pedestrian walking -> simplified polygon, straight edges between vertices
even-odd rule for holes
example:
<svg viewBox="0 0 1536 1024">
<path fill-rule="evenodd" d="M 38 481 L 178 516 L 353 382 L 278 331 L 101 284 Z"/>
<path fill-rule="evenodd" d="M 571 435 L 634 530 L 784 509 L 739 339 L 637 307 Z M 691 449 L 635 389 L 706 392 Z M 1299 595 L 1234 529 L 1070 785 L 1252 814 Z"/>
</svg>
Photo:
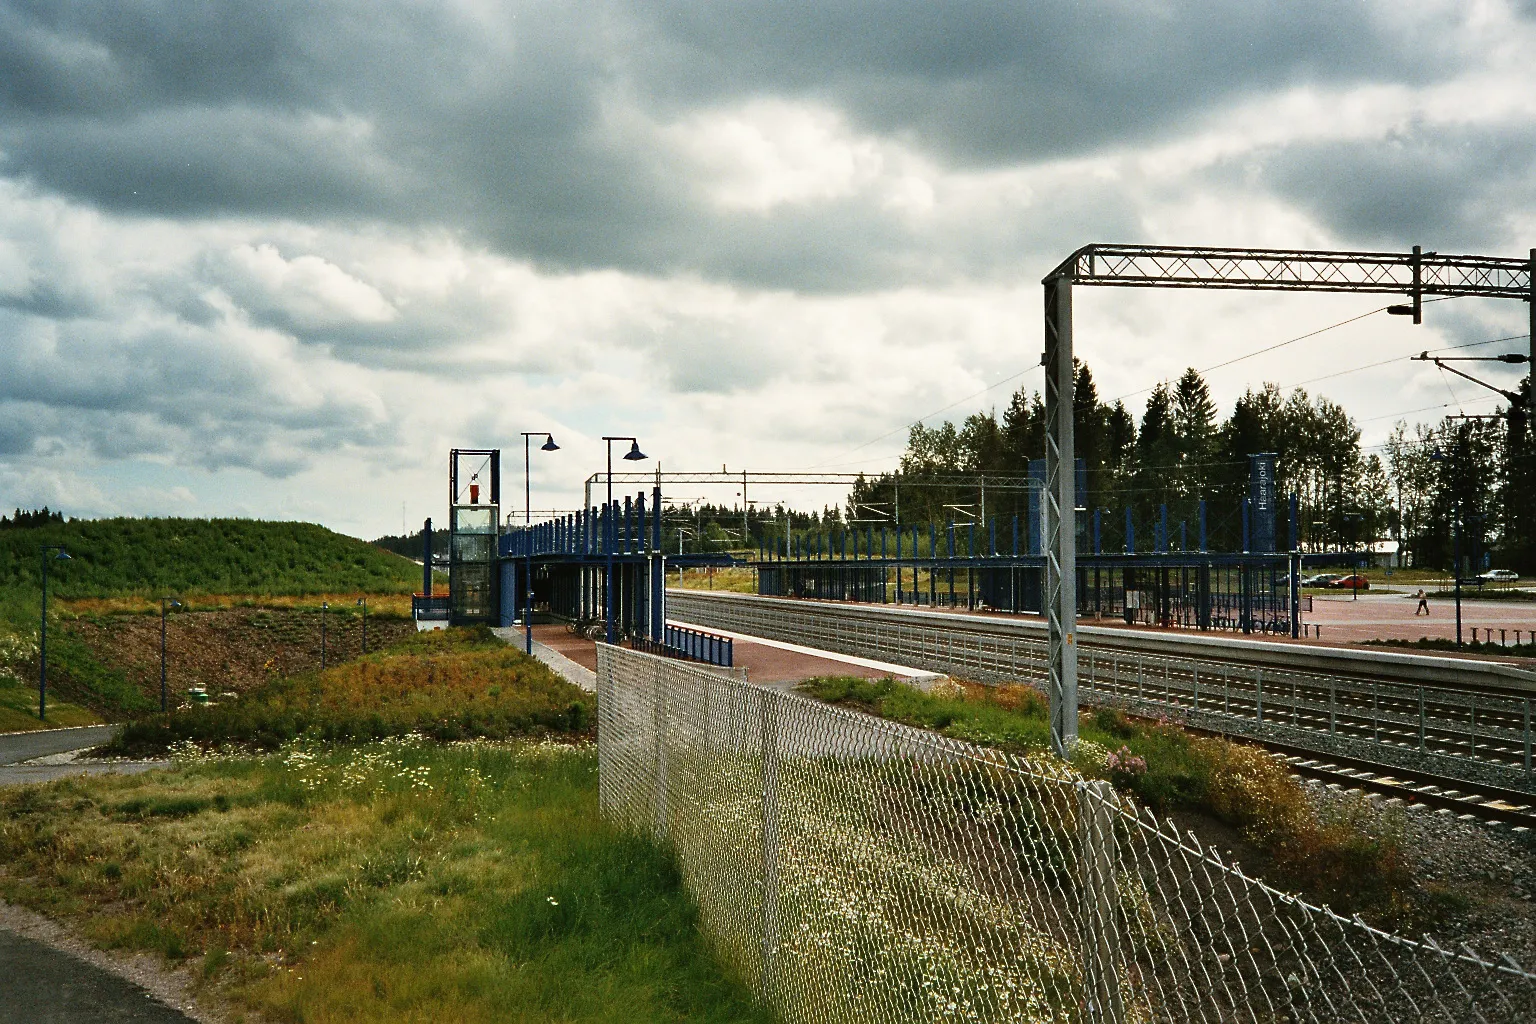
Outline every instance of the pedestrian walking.
<svg viewBox="0 0 1536 1024">
<path fill-rule="evenodd" d="M 1430 614 L 1425 590 L 1421 587 L 1416 594 L 1418 602 L 1415 613 L 1415 618 L 1422 612 L 1426 617 Z"/>
</svg>

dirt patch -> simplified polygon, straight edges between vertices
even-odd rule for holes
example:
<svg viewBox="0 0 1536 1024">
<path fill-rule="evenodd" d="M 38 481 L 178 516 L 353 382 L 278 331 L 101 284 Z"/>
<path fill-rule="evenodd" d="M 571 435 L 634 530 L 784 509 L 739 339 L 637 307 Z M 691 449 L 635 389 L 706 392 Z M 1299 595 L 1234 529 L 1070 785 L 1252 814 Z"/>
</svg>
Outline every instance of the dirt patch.
<svg viewBox="0 0 1536 1024">
<path fill-rule="evenodd" d="M 226 692 L 243 693 L 256 688 L 273 676 L 287 676 L 321 667 L 321 613 L 289 608 L 234 608 L 225 610 L 183 612 L 169 616 L 166 632 L 166 665 L 168 686 L 173 702 L 186 699 L 187 689 L 201 685 L 213 696 Z M 122 670 L 130 682 L 147 696 L 158 701 L 160 681 L 160 620 L 158 615 L 105 615 L 80 617 L 66 627 L 104 663 Z M 362 621 L 360 615 L 326 615 L 325 654 L 328 665 L 356 658 L 362 653 Z M 369 650 L 378 650 L 415 632 L 409 620 L 370 617 L 366 628 Z"/>
</svg>

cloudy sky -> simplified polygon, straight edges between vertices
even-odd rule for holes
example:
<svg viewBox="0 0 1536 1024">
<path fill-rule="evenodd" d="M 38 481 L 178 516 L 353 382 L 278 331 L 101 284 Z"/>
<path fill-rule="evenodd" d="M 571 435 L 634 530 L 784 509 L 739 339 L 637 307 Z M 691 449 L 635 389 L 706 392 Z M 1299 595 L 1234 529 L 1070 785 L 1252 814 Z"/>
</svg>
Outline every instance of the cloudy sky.
<svg viewBox="0 0 1536 1024">
<path fill-rule="evenodd" d="M 583 477 L 602 466 L 602 433 L 636 434 L 664 468 L 875 470 L 893 465 L 909 422 L 1003 406 L 1018 384 L 1039 387 L 1040 277 L 1073 249 L 1092 241 L 1528 254 L 1536 232 L 1536 2 L 1078 0 L 1070 2 L 585 2 L 580 4 L 359 0 L 199 3 L 0 0 L 0 507 L 50 505 L 75 515 L 164 514 L 305 518 L 368 537 L 442 512 L 449 447 L 518 447 L 520 430 L 551 429 L 564 449 L 535 460 L 535 506 L 574 507 Z M 1079 292 L 1076 341 L 1110 399 L 1124 394 L 1135 412 L 1156 383 L 1384 306 L 1382 297 L 1102 290 Z M 1289 386 L 1416 351 L 1525 333 L 1524 305 L 1456 300 L 1431 305 L 1425 327 L 1379 314 L 1209 375 L 1221 404 L 1264 379 Z M 1475 388 L 1404 360 L 1305 385 L 1346 404 L 1373 444 L 1395 421 L 1492 407 Z"/>
</svg>

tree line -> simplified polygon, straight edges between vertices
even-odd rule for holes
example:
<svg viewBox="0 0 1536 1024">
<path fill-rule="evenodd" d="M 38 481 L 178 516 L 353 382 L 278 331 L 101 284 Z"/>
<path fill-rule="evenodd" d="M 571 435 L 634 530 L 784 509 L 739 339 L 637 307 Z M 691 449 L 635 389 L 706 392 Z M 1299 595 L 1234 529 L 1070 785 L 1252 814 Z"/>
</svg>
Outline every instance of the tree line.
<svg viewBox="0 0 1536 1024">
<path fill-rule="evenodd" d="M 1122 401 L 1102 401 L 1089 366 L 1076 363 L 1073 412 L 1075 450 L 1087 470 L 1080 529 L 1090 530 L 1097 509 L 1102 550 L 1113 553 L 1127 549 L 1125 512 L 1130 509 L 1134 550 L 1150 551 L 1166 508 L 1168 549 L 1197 547 L 1200 501 L 1205 501 L 1208 549 L 1241 550 L 1244 500 L 1250 492 L 1250 454 L 1274 453 L 1278 493 L 1298 497 L 1297 542 L 1306 551 L 1357 550 L 1374 541 L 1396 539 L 1413 565 L 1449 569 L 1459 520 L 1464 566 L 1481 565 L 1485 552 L 1494 563 L 1526 572 L 1536 571 L 1536 492 L 1529 426 L 1521 414 L 1481 419 L 1446 418 L 1433 425 L 1399 423 L 1380 450 L 1362 449 L 1360 427 L 1341 405 L 1298 388 L 1287 394 L 1271 382 L 1245 391 L 1223 418 L 1202 375 L 1193 369 L 1150 390 L 1139 422 Z M 898 473 L 859 481 L 849 499 L 849 509 L 899 510 L 902 521 L 974 522 L 985 505 L 986 518 L 1026 516 L 1027 492 L 998 486 L 1027 474 L 1029 462 L 1045 457 L 1046 419 L 1042 395 L 1019 388 L 1001 414 L 978 412 L 958 423 L 913 424 Z M 955 473 L 975 475 L 976 484 L 951 488 L 900 486 L 902 479 Z M 1289 513 L 1282 501 L 1275 535 L 1279 548 L 1289 547 Z M 994 488 L 982 497 L 988 476 Z"/>
</svg>

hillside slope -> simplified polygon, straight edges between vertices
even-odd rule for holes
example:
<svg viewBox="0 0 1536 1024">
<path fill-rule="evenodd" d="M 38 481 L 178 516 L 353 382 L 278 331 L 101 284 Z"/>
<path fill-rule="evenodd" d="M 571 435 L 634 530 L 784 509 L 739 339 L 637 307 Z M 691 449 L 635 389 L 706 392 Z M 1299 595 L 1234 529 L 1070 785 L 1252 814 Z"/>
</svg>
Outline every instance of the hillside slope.
<svg viewBox="0 0 1536 1024">
<path fill-rule="evenodd" d="M 67 598 L 175 594 L 213 594 L 300 595 L 330 593 L 409 593 L 420 586 L 420 570 L 404 558 L 314 524 L 233 519 L 137 519 L 76 520 L 36 528 L 0 530 L 0 590 L 36 592 L 40 579 L 40 545 L 64 545 L 72 560 L 52 563 L 49 573 L 50 593 Z"/>
</svg>

